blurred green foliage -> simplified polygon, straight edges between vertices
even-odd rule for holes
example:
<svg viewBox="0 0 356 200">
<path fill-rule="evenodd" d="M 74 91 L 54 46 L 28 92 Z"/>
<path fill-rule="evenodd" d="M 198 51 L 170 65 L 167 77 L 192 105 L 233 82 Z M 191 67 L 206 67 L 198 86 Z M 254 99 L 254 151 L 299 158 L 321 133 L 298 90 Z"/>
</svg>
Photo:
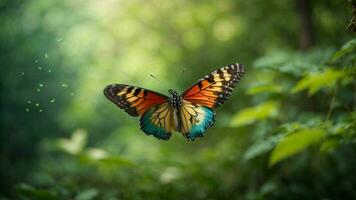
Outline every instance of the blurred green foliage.
<svg viewBox="0 0 356 200">
<path fill-rule="evenodd" d="M 325 135 L 325 131 L 321 129 L 305 129 L 296 132 L 290 135 L 285 136 L 276 146 L 271 155 L 269 163 L 272 165 L 299 152 L 305 149 L 309 146 L 320 141 Z"/>
<path fill-rule="evenodd" d="M 218 1 L 106 0 L 102 1 L 2 0 L 0 4 L 1 120 L 0 149 L 0 199 L 74 199 L 78 200 L 111 199 L 356 199 L 356 109 L 356 46 L 354 35 L 344 32 L 351 16 L 351 9 L 346 1 L 330 0 L 307 1 L 313 26 L 312 33 L 314 39 L 307 50 L 299 51 L 302 23 L 294 1 L 246 1 L 240 0 Z M 203 138 L 190 143 L 177 133 L 167 143 L 141 133 L 137 120 L 120 111 L 105 98 L 101 91 L 109 83 L 133 84 L 164 93 L 170 88 L 183 90 L 209 72 L 232 62 L 245 63 L 247 72 L 228 101 L 217 112 L 216 123 Z"/>
</svg>

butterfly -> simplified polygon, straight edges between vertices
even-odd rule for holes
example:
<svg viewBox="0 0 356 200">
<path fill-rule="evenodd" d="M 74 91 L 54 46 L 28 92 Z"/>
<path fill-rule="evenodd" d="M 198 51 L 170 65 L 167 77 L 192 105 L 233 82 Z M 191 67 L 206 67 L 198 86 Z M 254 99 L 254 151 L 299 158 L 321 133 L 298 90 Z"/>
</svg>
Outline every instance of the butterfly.
<svg viewBox="0 0 356 200">
<path fill-rule="evenodd" d="M 220 106 L 228 99 L 236 84 L 245 73 L 245 67 L 241 64 L 235 63 L 221 68 L 207 75 L 181 94 L 173 90 L 169 89 L 170 97 L 147 89 L 134 86 L 122 84 L 112 84 L 107 86 L 104 90 L 104 95 L 111 101 L 130 115 L 133 116 L 140 116 L 140 127 L 145 134 L 152 135 L 159 139 L 168 140 L 171 136 L 171 132 L 176 131 L 181 132 L 186 139 L 193 141 L 198 137 L 203 137 L 209 127 L 212 127 L 215 121 L 215 109 Z"/>
</svg>

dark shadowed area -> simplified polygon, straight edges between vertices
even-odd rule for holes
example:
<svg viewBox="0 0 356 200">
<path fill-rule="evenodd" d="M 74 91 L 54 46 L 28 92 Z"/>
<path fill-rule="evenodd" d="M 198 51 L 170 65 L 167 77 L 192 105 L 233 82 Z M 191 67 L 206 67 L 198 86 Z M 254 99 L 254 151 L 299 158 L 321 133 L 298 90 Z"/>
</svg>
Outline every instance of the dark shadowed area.
<svg viewBox="0 0 356 200">
<path fill-rule="evenodd" d="M 273 0 L 267 1 L 255 0 L 199 1 L 179 0 L 61 0 L 0 0 L 0 74 L 1 78 L 0 189 L 0 199 L 66 199 L 83 200 L 106 199 L 245 199 L 249 200 L 276 199 L 356 199 L 356 38 L 356 5 L 355 1 L 325 0 Z M 169 141 L 164 141 L 145 135 L 140 129 L 138 119 L 130 116 L 110 102 L 102 93 L 105 86 L 114 83 L 137 85 L 168 95 L 168 88 L 181 92 L 214 70 L 234 62 L 245 64 L 246 72 L 227 102 L 216 110 L 216 123 L 203 137 L 189 142 L 179 133 L 174 133 Z"/>
</svg>

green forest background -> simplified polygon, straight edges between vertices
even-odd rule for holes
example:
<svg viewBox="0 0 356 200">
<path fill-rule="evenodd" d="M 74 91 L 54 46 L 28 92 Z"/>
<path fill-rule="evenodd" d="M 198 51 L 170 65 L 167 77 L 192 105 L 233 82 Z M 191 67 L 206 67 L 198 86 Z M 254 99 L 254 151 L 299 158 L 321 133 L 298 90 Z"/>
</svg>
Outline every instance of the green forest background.
<svg viewBox="0 0 356 200">
<path fill-rule="evenodd" d="M 356 3 L 344 0 L 269 0 L 227 0 L 223 1 L 207 0 L 145 0 L 61 0 L 0 0 L 1 131 L 0 138 L 0 199 L 73 199 L 77 200 L 110 199 L 243 199 L 251 200 L 268 199 L 356 199 L 356 52 L 355 25 Z M 228 101 L 218 110 L 215 126 L 208 131 L 205 137 L 190 142 L 176 132 L 168 142 L 144 134 L 139 128 L 138 119 L 129 116 L 106 99 L 102 91 L 105 86 L 112 83 L 133 84 L 166 94 L 170 88 L 182 91 L 200 78 L 218 68 L 234 62 L 245 64 L 247 72 Z M 178 76 L 184 70 L 184 75 Z"/>
</svg>

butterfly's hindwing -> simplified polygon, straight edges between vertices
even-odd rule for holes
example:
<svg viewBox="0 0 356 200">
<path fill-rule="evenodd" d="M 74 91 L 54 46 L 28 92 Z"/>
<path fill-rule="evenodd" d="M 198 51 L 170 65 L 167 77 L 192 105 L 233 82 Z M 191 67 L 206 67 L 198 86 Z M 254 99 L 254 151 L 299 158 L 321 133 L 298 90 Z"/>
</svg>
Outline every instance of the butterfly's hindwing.
<svg viewBox="0 0 356 200">
<path fill-rule="evenodd" d="M 208 107 L 188 102 L 188 101 L 183 100 L 181 107 L 180 106 L 179 119 L 180 124 L 179 127 L 180 131 L 186 138 L 190 140 L 194 140 L 197 137 L 203 137 L 205 133 L 209 127 L 213 126 L 213 125 L 215 121 L 215 111 L 212 109 Z"/>
<path fill-rule="evenodd" d="M 149 90 L 133 86 L 120 84 L 113 84 L 106 87 L 104 91 L 105 96 L 120 108 L 127 112 L 130 116 L 141 116 L 149 109 L 153 106 L 165 103 L 168 97 L 159 93 Z"/>
<path fill-rule="evenodd" d="M 200 104 L 206 106 L 210 108 L 216 108 L 223 104 L 228 98 L 234 88 L 236 84 L 244 74 L 245 70 L 243 65 L 237 63 L 233 64 L 221 68 L 208 75 L 201 79 L 189 89 L 182 93 L 182 97 L 186 100 L 193 103 Z"/>
<path fill-rule="evenodd" d="M 140 126 L 141 128 L 146 134 L 151 135 L 151 134 L 160 139 L 168 140 L 171 136 L 171 132 L 175 129 L 174 116 L 174 112 L 172 107 L 167 104 L 169 103 L 163 103 L 165 104 L 157 105 L 151 108 L 145 113 L 144 113 L 140 119 Z"/>
</svg>

